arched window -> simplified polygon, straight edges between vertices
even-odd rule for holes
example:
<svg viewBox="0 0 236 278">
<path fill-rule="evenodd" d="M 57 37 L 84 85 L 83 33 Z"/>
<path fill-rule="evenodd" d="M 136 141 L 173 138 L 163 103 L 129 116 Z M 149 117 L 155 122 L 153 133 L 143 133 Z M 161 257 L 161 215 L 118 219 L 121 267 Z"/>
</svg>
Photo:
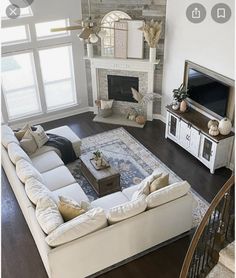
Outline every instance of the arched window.
<svg viewBox="0 0 236 278">
<path fill-rule="evenodd" d="M 106 35 L 101 39 L 101 52 L 102 56 L 114 56 L 114 30 L 112 29 L 102 29 L 106 31 Z M 114 23 L 115 21 L 119 21 L 121 19 L 131 19 L 131 17 L 127 14 L 125 12 L 119 11 L 112 11 L 110 12 L 104 16 L 101 22 L 101 25 L 105 27 L 113 28 L 114 27 Z"/>
</svg>

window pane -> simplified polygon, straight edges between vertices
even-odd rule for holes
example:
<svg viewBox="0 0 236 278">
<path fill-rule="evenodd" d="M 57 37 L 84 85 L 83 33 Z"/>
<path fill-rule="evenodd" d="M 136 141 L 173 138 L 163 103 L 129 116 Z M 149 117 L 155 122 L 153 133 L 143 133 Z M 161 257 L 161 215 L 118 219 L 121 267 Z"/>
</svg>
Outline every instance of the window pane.
<svg viewBox="0 0 236 278">
<path fill-rule="evenodd" d="M 60 20 L 48 22 L 39 23 L 35 24 L 36 32 L 37 37 L 39 38 L 59 36 L 64 36 L 69 34 L 69 32 L 68 31 L 54 32 L 49 31 L 53 28 L 56 28 L 65 27 L 68 25 L 67 22 L 67 20 L 63 19 L 65 20 Z"/>
<path fill-rule="evenodd" d="M 2 58 L 2 85 L 8 113 L 10 119 L 16 118 L 27 115 L 33 114 L 41 111 L 38 95 L 37 87 L 35 79 L 35 73 L 34 68 L 33 57 L 32 53 L 25 53 L 23 54 L 19 54 Z"/>
<path fill-rule="evenodd" d="M 9 19 L 9 18 L 6 14 L 6 8 L 11 4 L 9 0 L 1 0 L 1 15 L 2 19 Z M 27 8 L 21 8 L 20 10 L 21 14 L 20 12 L 20 17 L 28 16 L 32 16 L 33 15 L 32 11 L 30 7 L 25 7 Z"/>
<path fill-rule="evenodd" d="M 29 41 L 28 33 L 26 28 L 29 26 L 21 25 L 23 26 L 18 26 L 6 28 L 2 28 L 1 31 L 1 36 L 3 45 L 5 44 L 14 43 L 25 42 Z"/>
<path fill-rule="evenodd" d="M 42 72 L 44 85 L 45 89 L 45 96 L 48 109 L 54 109 L 59 107 L 68 106 L 76 103 L 76 97 L 74 80 L 73 71 L 72 54 L 72 50 L 71 46 L 67 46 L 63 47 L 41 50 L 39 51 Z"/>
</svg>

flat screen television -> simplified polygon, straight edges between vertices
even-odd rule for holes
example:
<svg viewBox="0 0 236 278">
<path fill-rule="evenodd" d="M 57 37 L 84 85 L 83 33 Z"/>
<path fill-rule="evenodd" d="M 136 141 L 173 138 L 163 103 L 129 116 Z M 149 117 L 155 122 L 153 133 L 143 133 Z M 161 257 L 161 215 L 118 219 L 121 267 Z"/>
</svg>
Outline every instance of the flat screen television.
<svg viewBox="0 0 236 278">
<path fill-rule="evenodd" d="M 229 96 L 230 86 L 223 83 L 195 69 L 189 67 L 187 71 L 187 78 L 186 78 L 189 97 L 190 102 L 202 108 L 208 112 L 212 112 L 222 117 L 226 117 Z"/>
</svg>

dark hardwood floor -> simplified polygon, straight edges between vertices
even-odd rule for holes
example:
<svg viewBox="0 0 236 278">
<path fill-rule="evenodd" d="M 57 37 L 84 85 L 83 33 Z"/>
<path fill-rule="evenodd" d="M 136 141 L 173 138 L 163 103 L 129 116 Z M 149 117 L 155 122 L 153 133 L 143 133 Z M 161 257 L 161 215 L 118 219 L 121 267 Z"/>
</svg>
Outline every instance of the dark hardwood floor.
<svg viewBox="0 0 236 278">
<path fill-rule="evenodd" d="M 2 170 L 2 278 L 46 278 L 47 276 L 42 263 L 33 239 L 26 223 L 4 172 Z M 160 121 L 148 122 L 144 129 L 126 127 L 125 129 L 129 132 L 161 160 L 180 177 L 187 180 L 198 193 L 209 202 L 211 201 L 222 186 L 231 175 L 231 170 L 224 168 L 217 170 L 214 175 L 210 174 L 209 170 L 187 152 L 176 144 L 171 141 L 164 138 L 165 125 Z M 129 278 L 131 277 L 140 278 L 158 277 L 163 278 L 177 278 L 181 269 L 182 263 L 190 241 L 190 235 L 185 237 L 135 260 L 106 273 L 99 276 L 101 278 L 114 278 L 118 277 Z M 82 138 L 118 127 L 114 125 L 100 124 L 92 122 L 93 113 L 85 113 L 83 114 L 74 116 L 42 124 L 45 129 L 48 129 L 63 125 L 69 125 L 77 135 Z"/>
</svg>

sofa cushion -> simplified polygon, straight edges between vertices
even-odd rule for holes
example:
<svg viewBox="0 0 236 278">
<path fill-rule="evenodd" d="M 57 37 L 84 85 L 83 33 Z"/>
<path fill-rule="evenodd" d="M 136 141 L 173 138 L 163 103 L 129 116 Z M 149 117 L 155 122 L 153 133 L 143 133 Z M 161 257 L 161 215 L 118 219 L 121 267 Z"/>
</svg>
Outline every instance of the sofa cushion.
<svg viewBox="0 0 236 278">
<path fill-rule="evenodd" d="M 47 234 L 51 233 L 54 230 L 62 224 L 64 223 L 63 219 L 58 209 L 57 205 L 52 198 L 48 196 L 44 196 L 38 200 L 36 207 L 36 217 L 43 231 Z"/>
<path fill-rule="evenodd" d="M 42 126 L 39 125 L 34 127 L 36 127 L 36 130 L 33 130 L 31 133 L 33 136 L 35 140 L 38 147 L 39 148 L 41 148 L 49 139 L 49 138 L 45 132 Z"/>
<path fill-rule="evenodd" d="M 94 232 L 107 226 L 107 220 L 106 215 L 103 209 L 101 208 L 94 208 L 83 214 L 63 224 L 57 228 L 51 233 L 45 239 L 48 244 L 53 247 L 66 243 L 86 235 L 90 233 Z"/>
<path fill-rule="evenodd" d="M 174 200 L 183 196 L 189 192 L 190 186 L 188 182 L 186 181 L 180 181 L 182 182 L 177 182 L 166 187 L 160 189 L 154 192 L 147 196 L 146 200 L 147 204 L 147 207 L 150 208 L 156 207 L 166 203 Z"/>
<path fill-rule="evenodd" d="M 100 207 L 104 209 L 105 210 L 107 210 L 115 206 L 117 206 L 127 202 L 128 201 L 129 201 L 127 197 L 123 193 L 119 191 L 100 198 L 95 200 L 96 201 L 91 202 L 91 205 L 94 207 Z"/>
<path fill-rule="evenodd" d="M 34 157 L 32 157 L 32 163 L 37 170 L 41 173 L 51 170 L 60 166 L 63 166 L 64 164 L 60 157 L 53 151 L 50 151 Z"/>
<path fill-rule="evenodd" d="M 42 176 L 38 171 L 32 164 L 27 161 L 23 159 L 20 159 L 20 160 L 16 162 L 16 171 L 17 175 L 22 182 L 24 183 L 29 179 L 33 177 L 34 178 L 43 183 L 44 181 L 43 177 Z"/>
<path fill-rule="evenodd" d="M 137 199 L 133 201 L 129 201 L 125 203 L 115 207 L 111 208 L 107 211 L 107 216 L 109 224 L 113 224 L 134 216 L 141 213 L 145 210 L 147 206 L 146 199 L 146 195 L 143 195 Z"/>
<path fill-rule="evenodd" d="M 18 144 L 14 143 L 10 143 L 9 145 L 8 143 L 8 154 L 10 159 L 14 164 L 21 159 L 23 159 L 31 163 L 32 163 L 30 158 Z"/>
<path fill-rule="evenodd" d="M 45 146 L 41 146 L 43 147 L 37 149 L 35 153 L 31 154 L 30 157 L 31 159 L 35 157 L 50 151 L 53 151 L 57 153 L 59 157 L 61 157 L 61 153 L 58 149 L 51 146 L 43 145 Z"/>
<path fill-rule="evenodd" d="M 50 197 L 54 198 L 54 196 L 52 192 L 42 183 L 36 179 L 32 177 L 25 181 L 25 190 L 28 197 L 31 201 L 32 203 L 36 205 L 39 199 L 45 196 L 52 196 Z"/>
<path fill-rule="evenodd" d="M 35 152 L 38 148 L 38 147 L 34 138 L 32 134 L 31 133 L 31 129 L 28 129 L 24 135 L 20 142 L 20 145 L 28 155 L 30 155 Z"/>
<path fill-rule="evenodd" d="M 84 208 L 81 207 L 79 203 L 78 203 L 72 199 L 63 196 L 59 196 L 58 208 L 64 220 L 64 221 L 68 221 L 86 212 Z"/>
<path fill-rule="evenodd" d="M 123 190 L 122 189 L 123 195 L 124 193 L 126 197 L 130 200 L 131 200 L 134 193 L 140 188 L 140 184 L 136 184 L 138 185 L 133 185 Z"/>
<path fill-rule="evenodd" d="M 4 147 L 7 148 L 10 143 L 15 143 L 19 145 L 19 142 L 15 136 L 14 133 L 11 128 L 6 125 L 3 125 L 1 128 L 1 141 Z"/>
<path fill-rule="evenodd" d="M 58 196 L 64 196 L 72 199 L 79 203 L 82 201 L 90 202 L 87 196 L 79 185 L 80 184 L 74 183 L 69 185 L 53 191 L 54 196 L 58 199 Z"/>
<path fill-rule="evenodd" d="M 49 171 L 42 173 L 43 178 L 45 182 L 45 184 L 48 188 L 49 190 L 53 191 L 55 190 L 71 184 L 75 183 L 75 180 L 69 170 L 65 166 L 62 166 L 58 167 Z"/>
</svg>

